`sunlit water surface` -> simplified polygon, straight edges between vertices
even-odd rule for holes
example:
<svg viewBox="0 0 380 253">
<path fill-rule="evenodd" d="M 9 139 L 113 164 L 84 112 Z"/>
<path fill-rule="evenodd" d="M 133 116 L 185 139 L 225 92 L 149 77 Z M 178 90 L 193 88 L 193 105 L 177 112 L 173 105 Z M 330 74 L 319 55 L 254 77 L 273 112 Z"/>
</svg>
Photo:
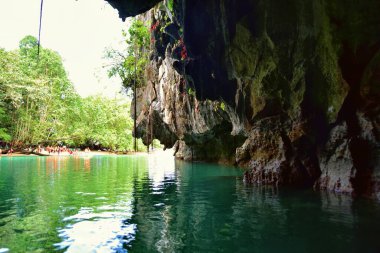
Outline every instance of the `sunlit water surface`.
<svg viewBox="0 0 380 253">
<path fill-rule="evenodd" d="M 380 205 L 370 200 L 354 200 L 346 196 L 299 190 L 295 191 L 265 187 L 245 186 L 242 182 L 242 170 L 230 167 L 199 163 L 175 162 L 170 154 L 162 153 L 152 156 L 97 156 L 90 159 L 66 157 L 0 157 L 0 252 L 227 252 L 380 252 Z"/>
</svg>

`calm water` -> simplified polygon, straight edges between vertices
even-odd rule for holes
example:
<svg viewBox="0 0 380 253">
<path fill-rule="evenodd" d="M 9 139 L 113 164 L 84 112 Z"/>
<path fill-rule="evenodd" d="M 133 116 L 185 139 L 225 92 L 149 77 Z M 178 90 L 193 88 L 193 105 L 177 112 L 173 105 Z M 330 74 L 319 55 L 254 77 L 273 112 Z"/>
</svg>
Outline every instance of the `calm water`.
<svg viewBox="0 0 380 253">
<path fill-rule="evenodd" d="M 380 205 L 368 200 L 353 200 L 349 197 L 323 194 L 310 191 L 292 191 L 283 189 L 247 187 L 242 182 L 242 170 L 210 164 L 175 162 L 171 156 L 162 154 L 154 157 L 139 156 L 78 158 L 30 157 L 0 157 L 0 252 L 99 252 L 344 252 L 380 252 Z"/>
</svg>

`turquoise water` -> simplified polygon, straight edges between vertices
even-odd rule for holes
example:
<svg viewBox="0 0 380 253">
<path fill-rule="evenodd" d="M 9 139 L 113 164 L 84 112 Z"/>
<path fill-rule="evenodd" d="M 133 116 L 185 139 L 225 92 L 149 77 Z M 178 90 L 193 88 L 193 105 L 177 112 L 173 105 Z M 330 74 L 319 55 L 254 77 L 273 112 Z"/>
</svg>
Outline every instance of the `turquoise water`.
<svg viewBox="0 0 380 253">
<path fill-rule="evenodd" d="M 212 164 L 175 162 L 170 155 L 162 154 L 154 156 L 111 156 L 87 158 L 53 157 L 0 157 L 0 252 L 198 252 L 380 252 L 380 207 L 378 203 L 365 199 L 355 200 L 346 196 L 307 191 L 245 186 L 242 182 L 243 170 Z"/>
</svg>

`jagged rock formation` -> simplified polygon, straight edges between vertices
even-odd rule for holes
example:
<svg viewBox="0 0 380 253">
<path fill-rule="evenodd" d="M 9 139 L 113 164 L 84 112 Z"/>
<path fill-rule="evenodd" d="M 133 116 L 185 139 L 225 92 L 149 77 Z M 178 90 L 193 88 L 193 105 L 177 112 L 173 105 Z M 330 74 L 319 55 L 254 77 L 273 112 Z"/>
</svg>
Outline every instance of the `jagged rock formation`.
<svg viewBox="0 0 380 253">
<path fill-rule="evenodd" d="M 147 86 L 139 91 L 138 130 L 137 135 L 143 137 L 148 144 L 155 137 L 168 147 L 175 145 L 181 158 L 234 162 L 249 169 L 245 175 L 245 180 L 251 183 L 288 185 L 326 189 L 362 195 L 380 194 L 380 15 L 376 14 L 380 7 L 380 2 L 376 0 L 354 1 L 332 0 L 313 1 L 291 0 L 282 1 L 268 0 L 219 0 L 215 1 L 193 0 L 174 0 L 160 3 L 143 17 L 156 25 L 152 32 L 152 44 L 153 48 L 150 66 L 147 70 Z M 115 3 L 121 13 L 132 13 L 127 7 Z M 138 1 L 142 6 L 151 1 Z"/>
</svg>

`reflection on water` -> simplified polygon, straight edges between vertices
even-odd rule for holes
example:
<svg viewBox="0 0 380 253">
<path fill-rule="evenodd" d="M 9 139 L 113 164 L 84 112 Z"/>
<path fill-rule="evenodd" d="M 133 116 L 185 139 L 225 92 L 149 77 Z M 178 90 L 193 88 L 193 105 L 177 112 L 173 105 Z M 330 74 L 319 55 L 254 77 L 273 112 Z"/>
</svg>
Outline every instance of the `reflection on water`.
<svg viewBox="0 0 380 253">
<path fill-rule="evenodd" d="M 152 156 L 114 156 L 85 158 L 55 157 L 1 157 L 0 162 L 0 251 L 21 252 L 134 252 L 380 252 L 380 205 L 364 199 L 354 201 L 348 196 L 298 190 L 278 189 L 270 187 L 247 187 L 241 181 L 242 170 L 229 167 L 198 163 L 192 164 L 173 160 L 172 154 L 163 152 Z"/>
<path fill-rule="evenodd" d="M 145 157 L 122 157 L 110 156 L 108 157 L 94 157 L 90 160 L 81 158 L 65 157 L 13 157 L 0 159 L 0 249 L 9 249 L 13 252 L 52 252 L 56 251 L 79 252 L 110 252 L 123 247 L 122 245 L 131 239 L 135 229 L 135 225 L 125 224 L 125 220 L 131 217 L 133 182 L 145 177 L 147 164 Z"/>
<path fill-rule="evenodd" d="M 135 225 L 126 225 L 122 222 L 131 216 L 130 207 L 132 203 L 120 203 L 115 206 L 101 206 L 95 210 L 92 208 L 81 208 L 77 214 L 64 218 L 64 221 L 68 222 L 71 225 L 66 225 L 66 227 L 58 230 L 59 235 L 64 241 L 54 244 L 61 249 L 67 249 L 67 252 L 87 252 L 91 249 L 97 252 L 111 252 L 123 248 L 123 243 L 128 243 L 133 236 L 135 228 Z M 123 252 L 119 250 L 118 252 Z"/>
<path fill-rule="evenodd" d="M 170 180 L 174 180 L 175 178 L 175 161 L 171 152 L 160 152 L 148 157 L 148 168 L 149 178 L 151 181 L 154 189 L 158 189 L 161 188 L 165 181 Z"/>
</svg>

